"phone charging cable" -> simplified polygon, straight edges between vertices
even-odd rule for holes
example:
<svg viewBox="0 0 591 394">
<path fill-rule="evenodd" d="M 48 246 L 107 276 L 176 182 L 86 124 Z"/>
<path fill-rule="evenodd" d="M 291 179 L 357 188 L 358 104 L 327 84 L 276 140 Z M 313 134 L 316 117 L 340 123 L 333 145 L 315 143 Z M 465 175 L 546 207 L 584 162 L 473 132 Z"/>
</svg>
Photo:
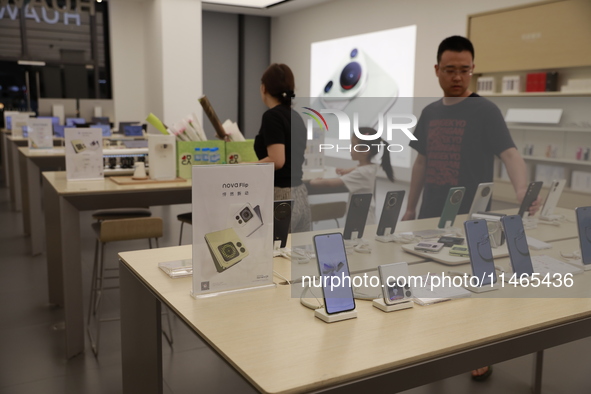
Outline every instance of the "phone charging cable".
<svg viewBox="0 0 591 394">
<path fill-rule="evenodd" d="M 300 303 L 304 306 L 310 309 L 315 310 L 324 307 L 324 305 L 320 301 L 314 294 L 310 288 L 310 286 L 309 285 L 304 288 L 300 297 Z M 305 299 L 305 294 L 309 291 L 311 295 L 315 298 L 317 303 L 316 304 L 312 303 Z"/>
</svg>

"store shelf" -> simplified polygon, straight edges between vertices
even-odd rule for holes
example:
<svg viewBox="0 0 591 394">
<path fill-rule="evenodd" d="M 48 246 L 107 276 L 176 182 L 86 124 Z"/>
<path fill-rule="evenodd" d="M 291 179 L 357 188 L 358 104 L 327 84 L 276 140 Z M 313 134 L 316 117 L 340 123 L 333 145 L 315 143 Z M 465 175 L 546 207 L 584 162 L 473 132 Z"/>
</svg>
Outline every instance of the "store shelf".
<svg viewBox="0 0 591 394">
<path fill-rule="evenodd" d="M 527 161 L 531 161 L 544 162 L 564 164 L 574 165 L 591 166 L 591 161 L 579 160 L 570 159 L 554 158 L 550 158 L 542 156 L 530 156 L 524 155 L 523 158 Z"/>
<path fill-rule="evenodd" d="M 546 97 L 550 96 L 567 97 L 591 96 L 591 91 L 577 92 L 553 92 L 525 92 L 505 94 L 503 93 L 485 93 L 475 92 L 484 97 Z"/>
<path fill-rule="evenodd" d="M 584 206 L 588 205 L 589 200 L 591 197 L 591 192 L 576 191 L 565 187 L 559 201 L 558 206 L 564 208 L 573 209 L 579 206 Z M 514 190 L 510 181 L 499 178 L 494 178 L 493 195 L 493 200 L 517 204 Z M 540 193 L 543 201 L 548 191 L 549 187 L 543 187 Z"/>
<path fill-rule="evenodd" d="M 575 127 L 557 127 L 535 126 L 523 126 L 512 123 L 508 123 L 508 128 L 511 130 L 536 131 L 540 131 L 563 132 L 572 132 L 591 133 L 591 128 Z"/>
</svg>

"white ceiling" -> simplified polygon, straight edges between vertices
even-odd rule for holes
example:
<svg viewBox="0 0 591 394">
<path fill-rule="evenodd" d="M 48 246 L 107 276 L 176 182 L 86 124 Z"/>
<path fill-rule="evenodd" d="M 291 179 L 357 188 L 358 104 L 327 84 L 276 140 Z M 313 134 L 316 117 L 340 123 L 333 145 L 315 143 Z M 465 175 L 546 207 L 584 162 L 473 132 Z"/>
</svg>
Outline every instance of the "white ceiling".
<svg viewBox="0 0 591 394">
<path fill-rule="evenodd" d="M 202 9 L 208 11 L 224 12 L 231 13 L 251 15 L 256 15 L 272 17 L 290 13 L 296 11 L 314 6 L 334 0 L 289 0 L 278 3 L 279 0 L 202 0 Z M 259 3 L 263 2 L 270 3 L 277 3 L 267 8 L 258 8 L 245 6 L 246 4 Z M 227 3 L 229 2 L 241 4 L 240 6 L 217 4 L 212 3 L 214 2 L 222 2 Z"/>
<path fill-rule="evenodd" d="M 271 2 L 275 3 L 283 0 L 201 0 L 202 4 L 202 9 L 208 11 L 222 12 L 238 14 L 265 16 L 272 17 L 286 14 L 332 1 L 339 1 L 337 0 L 290 0 L 281 2 L 271 6 L 268 8 L 262 8 L 248 7 L 243 5 L 255 2 Z M 240 6 L 236 5 L 215 4 L 212 2 L 222 2 L 226 3 L 231 2 L 233 3 L 244 4 Z M 149 0 L 102 0 L 105 1 L 127 1 L 140 2 L 151 1 Z"/>
</svg>

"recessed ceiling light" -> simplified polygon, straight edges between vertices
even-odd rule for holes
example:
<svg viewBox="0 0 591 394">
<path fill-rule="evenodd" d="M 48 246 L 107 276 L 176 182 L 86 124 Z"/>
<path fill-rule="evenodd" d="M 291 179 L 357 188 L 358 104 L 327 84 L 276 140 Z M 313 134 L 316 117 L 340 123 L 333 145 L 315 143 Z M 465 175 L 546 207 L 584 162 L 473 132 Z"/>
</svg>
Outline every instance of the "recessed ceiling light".
<svg viewBox="0 0 591 394">
<path fill-rule="evenodd" d="M 18 59 L 17 64 L 21 65 L 36 66 L 45 66 L 47 62 L 41 61 L 23 60 L 19 60 Z"/>
<path fill-rule="evenodd" d="M 274 5 L 285 2 L 290 0 L 204 0 L 201 2 L 206 3 L 220 5 L 224 5 L 244 7 L 253 8 L 267 8 Z"/>
</svg>

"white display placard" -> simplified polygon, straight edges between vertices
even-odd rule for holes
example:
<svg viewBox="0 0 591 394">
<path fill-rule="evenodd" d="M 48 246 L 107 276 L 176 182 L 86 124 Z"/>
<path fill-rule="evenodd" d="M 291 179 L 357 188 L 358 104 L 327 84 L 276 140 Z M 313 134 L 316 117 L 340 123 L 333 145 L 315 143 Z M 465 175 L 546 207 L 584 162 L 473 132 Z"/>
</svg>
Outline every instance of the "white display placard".
<svg viewBox="0 0 591 394">
<path fill-rule="evenodd" d="M 215 293 L 273 285 L 273 191 L 274 167 L 272 163 L 259 164 L 221 165 L 204 165 L 192 167 L 192 213 L 196 224 L 193 228 L 193 296 L 198 297 Z"/>
<path fill-rule="evenodd" d="M 9 130 L 12 128 L 10 127 L 9 127 L 7 118 L 13 119 L 12 118 L 12 116 L 21 112 L 18 111 L 5 111 L 3 112 L 5 129 Z"/>
<path fill-rule="evenodd" d="M 26 126 L 30 115 L 22 113 L 17 113 L 19 114 L 14 114 L 11 116 L 12 134 L 13 137 L 23 137 L 23 127 Z"/>
<path fill-rule="evenodd" d="M 59 125 L 64 125 L 65 123 L 65 112 L 64 105 L 58 104 L 56 104 L 52 106 L 52 116 L 54 117 L 58 117 L 59 121 Z"/>
<path fill-rule="evenodd" d="M 158 135 L 154 134 L 148 136 L 149 160 L 149 174 L 151 179 L 158 180 L 171 180 L 176 178 L 176 147 L 175 136 L 171 135 Z"/>
<path fill-rule="evenodd" d="M 53 129 L 52 120 L 48 118 L 29 118 L 27 123 L 28 131 L 28 138 L 29 142 L 28 145 L 30 149 L 49 149 L 53 148 Z"/>
<path fill-rule="evenodd" d="M 102 138 L 102 130 L 97 128 L 66 128 L 64 132 L 65 136 L 65 147 L 67 180 L 96 180 L 103 179 L 104 175 Z"/>
</svg>

